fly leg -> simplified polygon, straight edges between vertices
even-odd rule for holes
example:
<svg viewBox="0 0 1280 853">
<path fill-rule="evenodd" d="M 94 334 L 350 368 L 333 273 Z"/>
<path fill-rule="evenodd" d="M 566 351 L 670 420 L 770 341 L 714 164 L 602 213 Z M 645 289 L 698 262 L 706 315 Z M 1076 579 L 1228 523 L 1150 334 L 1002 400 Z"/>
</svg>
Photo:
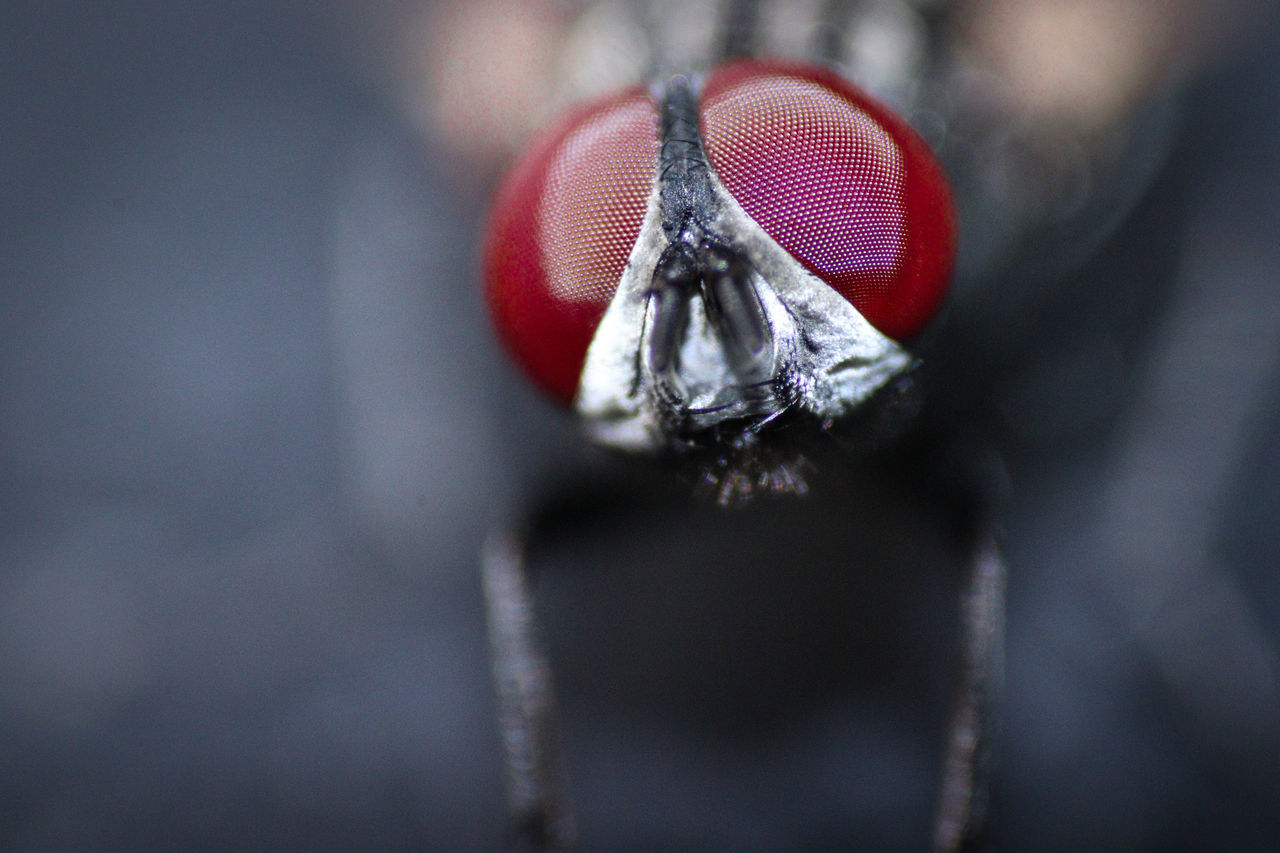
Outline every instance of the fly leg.
<svg viewBox="0 0 1280 853">
<path fill-rule="evenodd" d="M 559 722 L 549 659 L 538 635 L 524 536 L 513 529 L 493 531 L 486 542 L 482 557 L 482 575 L 494 675 L 499 705 L 498 713 L 506 765 L 512 850 L 542 853 L 572 850 L 576 827 L 569 798 Z"/>
<path fill-rule="evenodd" d="M 932 846 L 935 853 L 954 853 L 991 849 L 987 831 L 987 816 L 994 736 L 1003 686 L 1006 565 L 994 532 L 989 524 L 981 521 L 970 545 L 969 572 L 961 604 L 961 661 L 960 688 L 950 718 Z"/>
</svg>

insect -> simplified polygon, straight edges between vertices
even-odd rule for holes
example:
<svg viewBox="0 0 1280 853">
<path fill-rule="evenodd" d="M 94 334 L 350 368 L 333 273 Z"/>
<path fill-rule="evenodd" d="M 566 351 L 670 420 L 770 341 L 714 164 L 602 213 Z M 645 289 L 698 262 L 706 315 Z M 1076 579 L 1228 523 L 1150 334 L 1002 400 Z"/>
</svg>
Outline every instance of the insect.
<svg viewBox="0 0 1280 853">
<path fill-rule="evenodd" d="M 901 341 L 919 333 L 938 310 L 951 273 L 956 239 L 950 193 L 942 170 L 921 138 L 903 120 L 829 70 L 801 63 L 744 59 L 697 74 L 678 74 L 593 102 L 558 121 L 515 168 L 496 202 L 485 247 L 487 295 L 500 334 L 522 369 L 552 397 L 575 408 L 595 440 L 627 451 L 712 456 L 722 502 L 745 498 L 755 489 L 804 491 L 796 459 L 767 457 L 762 449 L 776 433 L 819 432 L 894 388 L 915 364 Z M 520 826 L 541 845 L 561 847 L 571 835 L 559 798 L 548 669 L 530 632 L 532 617 L 513 545 L 489 557 L 487 578 Z M 991 653 L 982 648 L 970 663 L 977 671 L 957 738 L 959 764 L 943 820 L 941 845 L 952 849 L 970 829 L 975 744 L 980 738 Z M 984 550 L 977 576 L 981 601 L 973 630 L 990 646 L 1001 582 L 999 561 Z"/>
<path fill-rule="evenodd" d="M 969 147 L 942 167 L 908 122 L 822 63 L 758 58 L 751 48 L 753 25 L 738 19 L 738 39 L 727 39 L 719 62 L 659 67 L 643 84 L 599 97 L 559 118 L 516 166 L 495 203 L 484 251 L 487 295 L 499 335 L 523 372 L 556 401 L 574 410 L 591 439 L 614 448 L 676 461 L 696 485 L 726 506 L 765 494 L 806 492 L 816 447 L 854 431 L 879 432 L 882 414 L 890 422 L 915 410 L 916 341 L 943 304 L 958 241 L 947 170 L 962 200 L 999 212 L 1023 205 L 1017 215 L 993 216 L 968 240 L 969 268 L 996 264 L 1042 222 L 1030 200 L 1058 212 L 1056 163 L 1033 146 L 1014 148 L 1001 117 L 977 107 L 946 116 L 951 132 Z M 932 843 L 939 851 L 981 847 L 993 712 L 1000 686 L 1005 568 L 990 510 L 993 477 L 975 453 L 976 462 L 950 477 L 966 571 L 957 693 L 945 741 Z M 547 655 L 537 640 L 523 536 L 502 532 L 490 540 L 484 570 L 515 829 L 520 841 L 550 850 L 569 846 L 574 833 Z M 929 101 L 930 73 L 946 76 L 944 64 L 915 78 L 917 105 Z M 961 455 L 934 448 L 919 466 Z M 999 145 L 999 159 L 980 156 Z M 754 4 L 728 4 L 738 14 Z"/>
<path fill-rule="evenodd" d="M 489 300 L 498 328 L 518 363 L 552 396 L 574 406 L 598 441 L 629 450 L 671 450 L 731 443 L 793 413 L 824 423 L 847 414 L 910 368 L 913 359 L 897 340 L 917 335 L 937 309 L 951 271 L 955 241 L 950 196 L 941 170 L 924 143 L 906 123 L 829 71 L 795 63 L 742 60 L 694 78 L 676 75 L 587 106 L 560 121 L 517 167 L 497 203 L 485 253 Z"/>
</svg>

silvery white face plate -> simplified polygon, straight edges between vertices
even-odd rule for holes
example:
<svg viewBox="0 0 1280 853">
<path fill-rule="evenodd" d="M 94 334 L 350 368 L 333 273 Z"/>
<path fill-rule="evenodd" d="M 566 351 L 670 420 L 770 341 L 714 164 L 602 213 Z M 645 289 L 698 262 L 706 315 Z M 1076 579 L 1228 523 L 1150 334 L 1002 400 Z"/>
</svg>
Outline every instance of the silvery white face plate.
<svg viewBox="0 0 1280 853">
<path fill-rule="evenodd" d="M 575 404 L 593 438 L 605 444 L 627 450 L 654 450 L 685 445 L 710 430 L 739 423 L 743 432 L 755 430 L 789 409 L 810 413 L 823 422 L 847 414 L 911 365 L 913 358 L 902 347 L 875 329 L 849 302 L 799 263 L 747 214 L 716 177 L 699 143 L 694 154 L 702 158 L 694 181 L 702 197 L 687 227 L 671 228 L 671 182 L 667 168 L 657 171 L 645 218 L 616 293 L 597 330 L 587 354 Z M 700 293 L 686 293 L 688 313 L 670 370 L 655 369 L 655 329 L 659 328 L 659 262 L 677 240 L 697 248 L 709 239 L 725 247 L 741 261 L 769 338 L 763 352 L 746 367 L 731 355 L 724 324 L 714 322 Z"/>
</svg>

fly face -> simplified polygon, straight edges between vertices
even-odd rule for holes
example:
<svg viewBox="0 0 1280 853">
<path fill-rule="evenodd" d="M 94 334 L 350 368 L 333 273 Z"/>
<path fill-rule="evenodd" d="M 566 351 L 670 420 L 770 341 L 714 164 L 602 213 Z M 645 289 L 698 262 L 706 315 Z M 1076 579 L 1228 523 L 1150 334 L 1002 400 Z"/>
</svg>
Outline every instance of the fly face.
<svg viewBox="0 0 1280 853">
<path fill-rule="evenodd" d="M 695 77 L 675 76 L 593 105 L 565 120 L 515 171 L 497 204 L 485 252 L 489 295 L 501 334 L 527 372 L 545 388 L 576 409 L 597 441 L 629 450 L 686 449 L 757 434 L 784 414 L 800 414 L 825 424 L 856 409 L 914 362 L 899 341 L 917 334 L 937 310 L 950 273 L 955 241 L 950 196 L 941 171 L 926 146 L 906 123 L 835 75 L 807 65 L 746 59 Z"/>
</svg>

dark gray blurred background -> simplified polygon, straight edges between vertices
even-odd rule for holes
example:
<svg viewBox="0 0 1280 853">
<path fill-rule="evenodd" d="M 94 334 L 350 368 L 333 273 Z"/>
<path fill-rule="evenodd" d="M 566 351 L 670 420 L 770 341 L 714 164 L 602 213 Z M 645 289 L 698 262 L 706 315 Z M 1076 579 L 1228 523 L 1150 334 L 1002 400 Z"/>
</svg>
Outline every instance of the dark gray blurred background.
<svg viewBox="0 0 1280 853">
<path fill-rule="evenodd" d="M 540 555 L 550 644 L 560 666 L 571 763 L 586 849 L 918 849 L 926 840 L 951 670 L 958 560 L 948 500 L 931 489 L 928 472 L 898 458 L 858 465 L 806 502 L 770 503 L 737 517 L 681 499 L 678 488 L 581 448 L 568 420 L 526 391 L 489 336 L 478 288 L 477 238 L 487 178 L 426 137 L 363 64 L 335 4 L 10 3 L 0 21 L 0 850 L 497 849 L 502 832 L 501 773 L 475 560 L 485 530 L 531 505 L 549 505 Z M 1012 850 L 1271 850 L 1280 845 L 1280 68 L 1270 21 L 1246 20 L 1255 32 L 1183 84 L 1166 159 L 1125 223 L 1042 298 L 1017 301 L 1018 270 L 1004 270 L 929 343 L 939 393 L 925 414 L 928 443 L 1003 458 L 1011 568 L 1007 709 L 996 810 L 1002 846 Z"/>
</svg>

